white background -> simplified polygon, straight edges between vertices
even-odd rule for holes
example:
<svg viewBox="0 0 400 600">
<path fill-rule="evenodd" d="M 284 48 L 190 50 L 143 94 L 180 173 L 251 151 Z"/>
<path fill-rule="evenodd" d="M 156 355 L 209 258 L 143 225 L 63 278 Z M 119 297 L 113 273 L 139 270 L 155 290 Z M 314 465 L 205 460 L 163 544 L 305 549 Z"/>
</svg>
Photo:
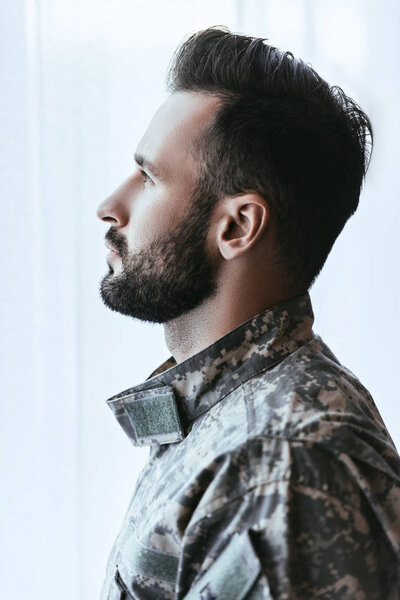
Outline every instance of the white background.
<svg viewBox="0 0 400 600">
<path fill-rule="evenodd" d="M 105 309 L 98 295 L 98 284 L 106 270 L 104 239 L 108 226 L 95 218 L 96 207 L 133 169 L 132 154 L 152 115 L 164 96 L 163 82 L 170 54 L 187 33 L 210 25 L 223 24 L 237 31 L 269 38 L 269 42 L 310 62 L 330 84 L 337 84 L 357 100 L 371 117 L 375 131 L 375 150 L 358 209 L 338 239 L 311 293 L 316 318 L 314 327 L 345 366 L 354 372 L 371 392 L 395 442 L 400 447 L 400 415 L 397 384 L 400 367 L 399 338 L 399 177 L 400 101 L 399 40 L 400 4 L 395 0 L 224 0 L 212 1 L 180 0 L 4 0 L 0 5 L 0 119 L 2 281 L 0 294 L 2 355 L 1 386 L 0 597 L 9 600 L 97 600 L 103 579 L 106 561 L 148 450 L 133 448 L 105 403 L 106 398 L 145 379 L 168 355 L 161 326 L 144 325 Z"/>
</svg>

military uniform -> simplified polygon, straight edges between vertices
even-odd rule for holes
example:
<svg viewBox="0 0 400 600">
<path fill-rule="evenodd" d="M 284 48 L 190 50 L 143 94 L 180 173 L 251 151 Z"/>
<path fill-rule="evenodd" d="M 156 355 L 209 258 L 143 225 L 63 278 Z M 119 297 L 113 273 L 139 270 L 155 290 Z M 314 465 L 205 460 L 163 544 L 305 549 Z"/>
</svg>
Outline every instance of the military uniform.
<svg viewBox="0 0 400 600">
<path fill-rule="evenodd" d="M 396 600 L 400 598 L 399 574 L 400 552 L 400 457 L 369 392 L 312 330 L 314 316 L 308 292 L 272 307 L 248 320 L 206 348 L 178 365 L 171 356 L 145 382 L 106 400 L 119 423 L 134 445 L 150 445 L 150 455 L 137 481 L 136 488 L 108 561 L 101 600 L 203 600 L 314 599 L 337 600 Z"/>
</svg>

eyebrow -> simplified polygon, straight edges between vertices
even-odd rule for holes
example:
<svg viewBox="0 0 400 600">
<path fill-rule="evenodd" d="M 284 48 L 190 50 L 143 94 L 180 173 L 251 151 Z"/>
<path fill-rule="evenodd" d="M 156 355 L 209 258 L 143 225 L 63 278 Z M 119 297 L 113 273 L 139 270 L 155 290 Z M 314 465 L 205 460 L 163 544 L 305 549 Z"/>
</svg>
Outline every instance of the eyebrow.
<svg viewBox="0 0 400 600">
<path fill-rule="evenodd" d="M 163 177 L 162 173 L 159 168 L 153 163 L 141 154 L 137 153 L 134 154 L 134 159 L 135 161 L 138 165 L 147 169 L 156 177 L 162 181 Z"/>
</svg>

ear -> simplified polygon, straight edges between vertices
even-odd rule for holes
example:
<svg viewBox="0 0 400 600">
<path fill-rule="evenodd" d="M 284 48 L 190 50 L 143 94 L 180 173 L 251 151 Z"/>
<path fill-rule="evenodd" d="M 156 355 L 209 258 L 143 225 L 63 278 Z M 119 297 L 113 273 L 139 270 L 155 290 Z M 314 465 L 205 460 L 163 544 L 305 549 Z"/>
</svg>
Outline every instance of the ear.
<svg viewBox="0 0 400 600">
<path fill-rule="evenodd" d="M 270 221 L 270 211 L 267 203 L 260 195 L 253 193 L 249 193 L 238 196 L 227 198 L 223 203 L 217 228 L 217 244 L 222 255 L 226 260 L 230 260 L 239 256 L 246 252 L 256 244 L 265 232 Z"/>
</svg>

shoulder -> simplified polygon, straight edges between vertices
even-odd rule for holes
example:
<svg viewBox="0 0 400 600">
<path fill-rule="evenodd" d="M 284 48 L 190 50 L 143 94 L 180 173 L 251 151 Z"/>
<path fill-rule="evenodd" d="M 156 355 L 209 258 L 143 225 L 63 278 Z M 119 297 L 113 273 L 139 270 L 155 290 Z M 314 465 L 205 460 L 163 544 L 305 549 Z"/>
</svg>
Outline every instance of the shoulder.
<svg viewBox="0 0 400 600">
<path fill-rule="evenodd" d="M 371 395 L 367 389 L 351 371 L 342 365 L 319 336 L 315 336 L 312 340 L 289 355 L 272 368 L 260 372 L 248 379 L 213 407 L 194 427 L 202 440 L 205 429 L 207 433 L 207 447 L 216 454 L 231 452 L 254 439 L 312 442 L 316 444 L 329 446 L 331 452 L 349 451 L 357 438 L 374 447 L 376 451 L 396 466 L 399 460 L 398 454 Z"/>
<path fill-rule="evenodd" d="M 393 496 L 399 497 L 400 485 L 400 458 L 370 394 L 354 374 L 341 364 L 318 335 L 312 340 L 291 354 L 272 369 L 253 376 L 222 401 L 198 425 L 202 441 L 207 430 L 207 468 L 212 469 L 215 475 L 207 496 L 214 508 L 235 499 L 255 487 L 267 485 L 273 493 L 272 482 L 290 482 L 291 486 L 300 485 L 322 491 L 327 487 L 339 494 L 346 490 L 364 487 L 371 496 L 379 496 L 383 488 L 395 490 Z M 199 448 L 197 455 L 200 463 L 203 450 Z"/>
<path fill-rule="evenodd" d="M 342 435 L 369 434 L 371 443 L 377 443 L 395 450 L 393 443 L 371 395 L 367 389 L 351 371 L 342 365 L 319 336 L 315 336 L 311 341 L 294 352 L 272 369 L 259 374 L 247 381 L 243 387 L 243 395 L 247 411 L 249 435 L 266 435 L 313 442 L 323 444 L 328 442 L 331 449 Z"/>
</svg>

